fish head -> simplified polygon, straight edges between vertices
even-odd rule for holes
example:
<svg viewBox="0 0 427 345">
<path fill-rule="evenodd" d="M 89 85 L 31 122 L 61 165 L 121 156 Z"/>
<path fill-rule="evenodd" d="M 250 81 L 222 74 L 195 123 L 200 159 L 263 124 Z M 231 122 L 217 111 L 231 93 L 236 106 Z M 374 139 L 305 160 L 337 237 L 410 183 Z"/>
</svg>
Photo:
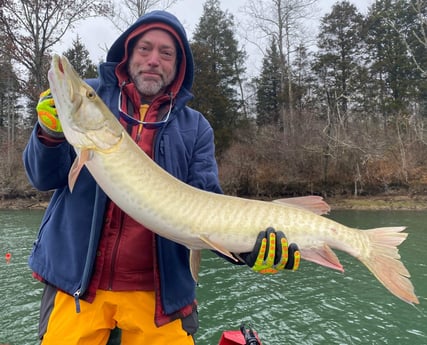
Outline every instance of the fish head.
<svg viewBox="0 0 427 345">
<path fill-rule="evenodd" d="M 60 121 L 67 141 L 77 149 L 87 149 L 103 151 L 108 151 L 117 144 L 121 140 L 123 133 L 123 128 L 118 122 L 115 117 L 108 108 L 92 87 L 82 80 L 66 57 L 62 56 L 54 55 L 51 64 L 48 74 L 49 83 L 57 112 Z"/>
</svg>

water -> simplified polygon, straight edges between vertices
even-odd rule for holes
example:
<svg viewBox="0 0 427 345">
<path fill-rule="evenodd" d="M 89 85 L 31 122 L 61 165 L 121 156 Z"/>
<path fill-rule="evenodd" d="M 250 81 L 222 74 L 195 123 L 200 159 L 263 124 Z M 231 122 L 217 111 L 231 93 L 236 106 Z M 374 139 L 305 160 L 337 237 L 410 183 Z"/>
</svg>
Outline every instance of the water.
<svg viewBox="0 0 427 345">
<path fill-rule="evenodd" d="M 302 344 L 306 345 L 331 344 L 358 344 L 423 345 L 427 343 L 427 212 L 400 211 L 396 212 L 380 211 L 341 211 L 332 213 L 332 218 L 348 225 L 360 228 L 399 225 L 407 225 L 410 236 L 400 247 L 400 253 L 411 274 L 421 304 L 416 307 L 406 304 L 390 294 L 361 263 L 346 254 L 337 253 L 346 270 L 343 274 L 303 261 L 299 270 L 274 276 L 263 276 L 253 273 L 245 267 L 234 266 L 206 251 L 203 260 L 198 291 L 200 327 L 197 337 L 197 345 L 217 345 L 223 329 L 238 329 L 241 323 L 252 324 L 259 334 L 264 345 Z M 27 258 L 36 235 L 42 212 L 38 211 L 0 211 L 0 288 L 2 292 L 0 323 L 0 344 L 21 345 L 37 345 L 37 327 L 38 309 L 42 285 L 33 279 L 27 265 Z M 7 264 L 4 256 L 8 252 L 12 253 L 11 263 Z"/>
<path fill-rule="evenodd" d="M 42 215 L 42 211 L 8 211 L 0 210 L 0 289 L 1 293 L 0 330 L 0 345 L 5 344 L 16 345 L 37 344 L 37 326 L 39 303 L 43 285 L 31 277 L 31 272 L 28 267 L 27 260 L 41 220 Z M 6 263 L 5 254 L 8 253 L 12 254 L 9 265 Z"/>
</svg>

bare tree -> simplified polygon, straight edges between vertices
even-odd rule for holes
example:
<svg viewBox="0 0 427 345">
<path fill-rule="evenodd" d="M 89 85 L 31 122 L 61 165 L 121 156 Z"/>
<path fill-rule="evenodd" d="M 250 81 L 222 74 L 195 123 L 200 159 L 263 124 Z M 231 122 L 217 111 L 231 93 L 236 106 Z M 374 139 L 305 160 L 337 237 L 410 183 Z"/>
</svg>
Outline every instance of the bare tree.
<svg viewBox="0 0 427 345">
<path fill-rule="evenodd" d="M 112 23 L 119 31 L 123 31 L 137 20 L 141 16 L 149 11 L 149 10 L 158 9 L 166 10 L 179 1 L 180 0 L 137 0 L 117 1 L 117 0 L 113 2 L 113 5 L 107 16 L 107 17 Z"/>
<path fill-rule="evenodd" d="M 21 92 L 31 100 L 35 102 L 39 94 L 47 85 L 47 68 L 49 60 L 49 52 L 54 45 L 58 43 L 65 34 L 69 30 L 80 20 L 104 14 L 109 5 L 106 1 L 84 0 L 0 0 L 0 34 L 7 37 L 9 44 L 7 51 L 16 68 L 20 70 L 19 77 Z"/>
<path fill-rule="evenodd" d="M 280 76 L 281 90 L 283 97 L 281 104 L 281 115 L 283 119 L 285 135 L 287 129 L 292 132 L 294 101 L 292 83 L 292 53 L 300 43 L 299 37 L 303 32 L 303 21 L 309 19 L 312 15 L 314 6 L 318 0 L 270 0 L 266 1 L 248 0 L 245 9 L 246 14 L 251 18 L 252 28 L 248 29 L 247 32 L 260 32 L 264 37 L 268 37 L 270 42 L 272 36 L 277 41 L 280 58 Z M 288 105 L 286 107 L 284 99 L 287 98 Z"/>
</svg>

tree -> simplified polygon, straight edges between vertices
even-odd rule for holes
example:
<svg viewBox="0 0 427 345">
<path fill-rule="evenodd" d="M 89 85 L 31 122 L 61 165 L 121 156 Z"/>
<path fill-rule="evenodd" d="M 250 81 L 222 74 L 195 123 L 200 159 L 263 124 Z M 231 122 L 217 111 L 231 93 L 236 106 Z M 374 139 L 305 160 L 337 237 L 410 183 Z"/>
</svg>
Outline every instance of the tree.
<svg viewBox="0 0 427 345">
<path fill-rule="evenodd" d="M 256 86 L 257 92 L 257 100 L 256 104 L 257 114 L 256 122 L 259 127 L 269 125 L 283 127 L 283 119 L 280 115 L 280 106 L 283 102 L 282 101 L 280 69 L 280 57 L 277 48 L 277 44 L 274 38 L 271 41 L 271 45 L 269 49 L 267 49 L 266 55 L 263 59 L 261 74 L 257 80 Z"/>
<path fill-rule="evenodd" d="M 406 21 L 407 30 L 404 31 L 406 37 L 403 37 L 407 46 L 408 51 L 413 58 L 414 62 L 421 73 L 425 76 L 427 75 L 427 2 L 420 0 L 413 0 L 415 1 L 404 2 L 404 9 L 403 14 L 406 14 Z M 398 32 L 402 32 L 397 28 L 396 28 Z"/>
<path fill-rule="evenodd" d="M 278 73 L 281 77 L 280 81 L 281 91 L 283 95 L 287 94 L 286 103 L 285 105 L 285 98 L 282 98 L 280 110 L 283 123 L 283 128 L 285 135 L 287 130 L 291 134 L 293 133 L 294 111 L 294 93 L 292 80 L 293 76 L 292 65 L 292 56 L 295 47 L 293 42 L 299 42 L 298 38 L 301 34 L 303 21 L 310 17 L 313 6 L 318 0 L 273 0 L 265 1 L 247 0 L 246 11 L 249 16 L 253 27 L 247 30 L 256 31 L 261 31 L 267 37 L 274 37 L 278 47 L 280 62 Z"/>
<path fill-rule="evenodd" d="M 394 6 L 399 8 L 399 16 L 393 18 L 388 21 L 391 26 L 403 41 L 406 47 L 407 54 L 410 56 L 415 69 L 413 83 L 416 87 L 414 96 L 418 98 L 416 102 L 420 104 L 419 109 L 419 113 L 425 116 L 427 115 L 427 103 L 426 99 L 427 95 L 427 1 L 415 0 L 410 1 L 402 0 L 397 2 Z"/>
<path fill-rule="evenodd" d="M 219 0 L 209 0 L 204 4 L 202 16 L 195 30 L 193 41 L 191 44 L 195 62 L 195 78 L 193 88 L 195 98 L 191 105 L 205 114 L 215 130 L 218 152 L 224 150 L 231 141 L 233 131 L 237 126 L 241 117 L 239 112 L 240 100 L 238 93 L 241 77 L 244 71 L 244 51 L 238 48 L 238 43 L 234 36 L 234 17 L 220 9 Z"/>
<path fill-rule="evenodd" d="M 305 111 L 313 109 L 316 100 L 314 94 L 315 84 L 315 77 L 312 68 L 312 61 L 313 53 L 309 51 L 305 45 L 302 43 L 297 47 L 293 64 L 294 76 L 294 100 L 295 108 L 298 112 L 298 117 L 300 117 L 303 111 Z"/>
<path fill-rule="evenodd" d="M 68 59 L 73 66 L 77 73 L 83 78 L 95 78 L 97 75 L 97 68 L 95 64 L 91 61 L 89 55 L 89 51 L 86 49 L 81 41 L 78 35 L 74 41 L 73 39 L 72 47 L 63 54 L 68 58 Z"/>
<path fill-rule="evenodd" d="M 11 124 L 10 120 L 15 108 L 14 104 L 15 104 L 18 97 L 18 79 L 13 69 L 12 63 L 7 47 L 7 41 L 0 38 L 0 129 L 4 127 L 10 128 Z"/>
<path fill-rule="evenodd" d="M 6 52 L 5 46 L 7 45 L 5 40 L 1 40 L 0 47 L 0 139 L 0 145 L 3 149 L 4 157 L 2 154 L 0 170 L 4 176 L 14 173 L 12 167 L 15 160 L 15 151 L 16 147 L 15 143 L 16 139 L 16 131 L 18 123 L 17 118 L 17 114 L 20 107 L 18 101 L 18 82 L 16 74 L 14 73 L 10 57 Z M 0 194 L 2 189 L 0 184 Z"/>
<path fill-rule="evenodd" d="M 108 6 L 108 2 L 97 0 L 3 0 L 0 12 L 0 34 L 6 37 L 10 43 L 9 53 L 13 62 L 21 69 L 20 78 L 21 92 L 35 103 L 39 95 L 47 86 L 47 71 L 50 51 L 55 44 L 59 42 L 66 32 L 72 28 L 80 20 L 93 16 L 102 15 Z"/>
<path fill-rule="evenodd" d="M 113 1 L 113 5 L 111 9 L 107 15 L 107 17 L 113 24 L 118 30 L 122 32 L 135 22 L 138 18 L 146 13 L 150 10 L 157 8 L 166 10 L 179 1 L 180 0 L 128 0 L 126 1 Z"/>
<path fill-rule="evenodd" d="M 367 20 L 366 29 L 366 41 L 368 45 L 369 56 L 372 62 L 370 68 L 372 76 L 376 81 L 378 91 L 376 95 L 378 111 L 382 114 L 385 123 L 390 115 L 395 115 L 405 110 L 410 100 L 410 95 L 414 90 L 414 83 L 416 66 L 414 65 L 413 60 L 409 58 L 405 43 L 398 31 L 402 30 L 407 31 L 404 24 L 404 20 L 407 16 L 405 7 L 401 1 L 385 0 L 378 0 L 370 9 Z"/>
<path fill-rule="evenodd" d="M 344 126 L 348 119 L 348 112 L 351 101 L 355 94 L 359 93 L 357 80 L 361 69 L 361 59 L 363 41 L 361 35 L 362 29 L 363 17 L 358 11 L 356 7 L 347 1 L 343 1 L 334 5 L 330 14 L 325 15 L 321 20 L 320 31 L 318 38 L 318 49 L 317 58 L 315 64 L 315 70 L 319 78 L 322 92 L 325 92 L 328 110 L 331 115 L 331 119 L 335 120 Z"/>
</svg>

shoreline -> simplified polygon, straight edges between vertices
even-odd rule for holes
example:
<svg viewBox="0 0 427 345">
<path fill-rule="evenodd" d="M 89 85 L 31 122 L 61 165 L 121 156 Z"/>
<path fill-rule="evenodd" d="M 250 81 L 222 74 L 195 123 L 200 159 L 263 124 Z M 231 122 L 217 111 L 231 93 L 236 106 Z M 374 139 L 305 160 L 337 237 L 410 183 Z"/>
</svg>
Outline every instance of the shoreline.
<svg viewBox="0 0 427 345">
<path fill-rule="evenodd" d="M 346 198 L 342 197 L 336 198 L 326 198 L 325 200 L 331 207 L 331 211 L 338 210 L 409 210 L 418 211 L 427 210 L 427 195 L 410 196 L 406 195 L 380 195 L 376 196 L 362 196 Z M 45 200 L 39 200 L 28 198 L 17 198 L 15 199 L 0 199 L 0 210 L 45 210 L 49 202 Z"/>
<path fill-rule="evenodd" d="M 366 196 L 346 198 L 331 198 L 326 200 L 330 205 L 332 210 L 391 210 L 389 211 L 401 210 L 420 211 L 427 210 L 427 195 L 410 196 L 406 195 L 379 195 L 377 196 Z"/>
</svg>

